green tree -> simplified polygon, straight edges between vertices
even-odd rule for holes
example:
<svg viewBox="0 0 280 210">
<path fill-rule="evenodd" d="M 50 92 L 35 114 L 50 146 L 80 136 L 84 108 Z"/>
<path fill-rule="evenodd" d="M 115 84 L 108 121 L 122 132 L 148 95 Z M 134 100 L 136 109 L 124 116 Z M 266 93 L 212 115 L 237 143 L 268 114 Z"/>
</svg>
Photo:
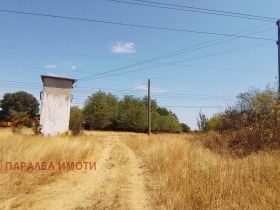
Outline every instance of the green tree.
<svg viewBox="0 0 280 210">
<path fill-rule="evenodd" d="M 112 125 L 113 121 L 116 117 L 118 112 L 118 100 L 116 96 L 115 96 L 110 93 L 106 94 L 105 92 L 100 91 L 95 93 L 94 93 L 90 96 L 88 98 L 85 103 L 85 105 L 83 111 L 86 123 L 90 126 L 90 129 L 99 129 L 97 130 L 107 129 Z"/>
<path fill-rule="evenodd" d="M 182 130 L 178 117 L 173 112 L 169 111 L 169 115 L 167 116 L 168 128 L 166 132 L 173 133 L 177 133 L 182 131 Z"/>
<path fill-rule="evenodd" d="M 124 97 L 119 103 L 119 110 L 117 120 L 117 125 L 116 127 L 121 130 L 127 131 L 144 132 L 147 128 L 147 110 L 145 102 L 146 101 L 141 99 L 133 96 L 124 96 Z"/>
<path fill-rule="evenodd" d="M 190 127 L 186 124 L 184 123 L 179 124 L 181 125 L 182 129 L 183 132 L 187 133 L 191 132 L 191 131 Z"/>
<path fill-rule="evenodd" d="M 157 113 L 158 112 L 160 116 L 168 116 L 170 114 L 168 109 L 167 109 L 164 107 L 158 107 L 157 109 Z"/>
<path fill-rule="evenodd" d="M 158 132 L 162 132 L 175 133 L 181 132 L 182 128 L 179 121 L 178 117 L 172 112 L 171 111 L 164 108 L 159 107 L 157 110 L 158 110 L 158 115 L 157 122 L 156 122 L 158 126 L 157 129 Z"/>
<path fill-rule="evenodd" d="M 78 136 L 81 132 L 82 128 L 82 124 L 84 121 L 84 119 L 82 111 L 79 107 L 75 106 L 70 108 L 70 117 L 69 128 L 72 132 L 73 137 L 74 136 Z"/>
<path fill-rule="evenodd" d="M 118 100 L 115 96 L 99 91 L 99 92 L 92 94 L 87 100 L 84 107 L 83 112 L 85 118 L 86 124 L 90 129 L 104 129 L 109 130 L 122 131 L 143 132 L 147 131 L 148 123 L 148 111 L 147 113 L 148 102 L 147 97 L 139 98 L 129 95 L 124 96 L 122 100 Z M 156 100 L 151 100 L 152 124 L 152 132 L 167 132 L 172 133 L 181 132 L 182 128 L 178 119 L 176 115 L 169 110 L 163 107 L 158 107 Z"/>
<path fill-rule="evenodd" d="M 0 116 L 1 120 L 10 121 L 13 119 L 19 118 L 24 116 L 28 116 L 32 118 L 38 115 L 39 109 L 39 104 L 36 98 L 31 94 L 27 93 L 23 91 L 19 91 L 19 92 L 12 93 L 8 93 L 4 94 L 2 101 L 1 99 L 0 108 L 1 106 Z"/>
</svg>

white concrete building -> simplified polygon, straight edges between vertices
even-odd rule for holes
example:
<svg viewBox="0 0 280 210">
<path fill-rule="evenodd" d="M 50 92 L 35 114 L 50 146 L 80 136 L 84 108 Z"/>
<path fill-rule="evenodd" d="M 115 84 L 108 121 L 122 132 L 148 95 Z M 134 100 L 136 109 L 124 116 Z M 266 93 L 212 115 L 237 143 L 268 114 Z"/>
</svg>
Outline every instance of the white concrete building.
<svg viewBox="0 0 280 210">
<path fill-rule="evenodd" d="M 41 109 L 40 124 L 42 127 L 41 131 L 44 136 L 53 136 L 61 134 L 68 132 L 70 115 L 70 106 L 72 95 L 72 86 L 76 80 L 67 78 L 56 77 L 52 76 L 42 75 L 43 89 L 41 96 L 42 101 L 41 102 Z"/>
</svg>

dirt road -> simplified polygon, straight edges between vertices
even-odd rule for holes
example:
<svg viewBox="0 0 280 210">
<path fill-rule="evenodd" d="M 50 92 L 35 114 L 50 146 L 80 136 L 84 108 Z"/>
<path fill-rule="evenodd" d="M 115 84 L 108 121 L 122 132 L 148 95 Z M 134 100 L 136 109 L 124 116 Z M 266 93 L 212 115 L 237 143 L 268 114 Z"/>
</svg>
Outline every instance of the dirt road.
<svg viewBox="0 0 280 210">
<path fill-rule="evenodd" d="M 135 156 L 134 152 L 121 141 L 119 137 L 110 137 L 110 139 L 104 139 L 105 147 L 96 161 L 96 170 L 90 171 L 71 171 L 62 176 L 55 182 L 49 186 L 46 186 L 40 189 L 37 193 L 41 195 L 46 195 L 44 200 L 34 203 L 32 207 L 35 209 L 53 209 L 57 210 L 62 209 L 80 210 L 99 209 L 151 209 L 148 195 L 145 189 L 145 180 L 141 166 L 143 165 L 139 159 Z"/>
</svg>

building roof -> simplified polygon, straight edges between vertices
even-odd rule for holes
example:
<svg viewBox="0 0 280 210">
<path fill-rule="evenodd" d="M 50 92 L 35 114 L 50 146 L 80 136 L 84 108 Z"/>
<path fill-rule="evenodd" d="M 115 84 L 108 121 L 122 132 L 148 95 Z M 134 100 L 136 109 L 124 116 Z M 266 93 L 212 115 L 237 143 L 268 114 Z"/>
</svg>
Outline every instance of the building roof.
<svg viewBox="0 0 280 210">
<path fill-rule="evenodd" d="M 73 82 L 72 83 L 73 85 L 76 81 L 76 79 L 67 78 L 61 77 L 52 76 L 46 75 L 41 75 L 42 82 L 44 82 L 44 79 L 47 78 L 61 80 L 65 80 Z"/>
</svg>

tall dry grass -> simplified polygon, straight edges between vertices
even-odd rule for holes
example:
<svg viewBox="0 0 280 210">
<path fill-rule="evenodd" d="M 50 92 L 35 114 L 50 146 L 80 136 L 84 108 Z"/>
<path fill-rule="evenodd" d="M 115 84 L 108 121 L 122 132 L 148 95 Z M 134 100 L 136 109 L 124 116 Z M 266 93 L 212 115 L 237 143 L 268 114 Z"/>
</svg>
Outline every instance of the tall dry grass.
<svg viewBox="0 0 280 210">
<path fill-rule="evenodd" d="M 147 175 L 148 188 L 152 196 L 153 205 L 154 209 L 247 209 L 257 209 L 261 210 L 270 209 L 280 209 L 280 151 L 266 152 L 261 152 L 242 159 L 238 159 L 225 155 L 222 156 L 204 147 L 202 142 L 194 139 L 192 135 L 154 135 L 149 138 L 143 135 L 135 135 L 126 136 L 125 141 L 129 147 L 133 149 L 144 161 Z"/>
<path fill-rule="evenodd" d="M 33 196 L 39 189 L 54 182 L 64 174 L 70 172 L 66 170 L 47 170 L 5 170 L 5 162 L 51 162 L 55 163 L 60 162 L 74 162 L 85 161 L 90 157 L 94 156 L 97 157 L 103 148 L 102 142 L 99 139 L 97 134 L 96 138 L 83 136 L 76 138 L 67 137 L 65 138 L 56 137 L 50 138 L 23 134 L 17 135 L 12 133 L 10 128 L 5 129 L 0 129 L 0 162 L 1 166 L 0 171 L 0 209 L 12 209 L 16 208 L 21 209 L 27 209 L 32 208 L 32 203 L 44 198 L 45 195 L 38 197 Z"/>
</svg>

